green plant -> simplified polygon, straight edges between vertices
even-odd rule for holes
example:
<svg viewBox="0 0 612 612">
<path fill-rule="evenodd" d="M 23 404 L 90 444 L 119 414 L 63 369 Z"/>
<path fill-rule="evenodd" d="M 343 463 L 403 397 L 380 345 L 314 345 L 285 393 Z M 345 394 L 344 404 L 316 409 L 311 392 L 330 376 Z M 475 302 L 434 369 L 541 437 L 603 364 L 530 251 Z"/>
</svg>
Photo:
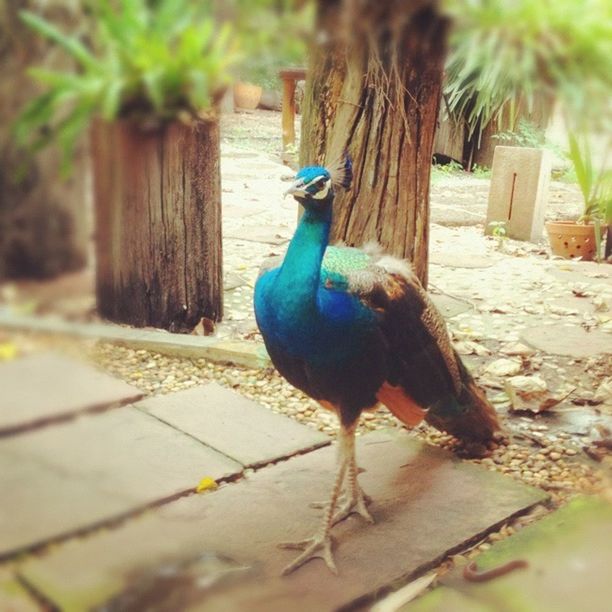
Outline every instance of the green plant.
<svg viewBox="0 0 612 612">
<path fill-rule="evenodd" d="M 519 118 L 516 131 L 509 130 L 500 132 L 491 137 L 503 143 L 511 143 L 516 146 L 525 147 L 532 147 L 536 148 L 545 145 L 546 139 L 544 132 L 531 122 L 523 118 Z"/>
<path fill-rule="evenodd" d="M 448 163 L 442 164 L 439 163 L 432 165 L 436 172 L 442 175 L 450 175 L 464 172 L 463 166 L 458 162 L 451 159 Z"/>
<path fill-rule="evenodd" d="M 583 197 L 583 213 L 579 220 L 583 222 L 589 222 L 596 218 L 603 219 L 610 219 L 609 209 L 612 198 L 612 170 L 606 169 L 604 160 L 600 169 L 596 170 L 593 164 L 591 148 L 588 137 L 584 135 L 580 136 L 571 132 L 568 134 L 569 146 L 568 157 L 573 165 L 577 182 Z"/>
<path fill-rule="evenodd" d="M 558 98 L 567 112 L 582 120 L 600 121 L 606 107 L 612 82 L 609 59 L 612 55 L 612 5 L 606 0 L 588 0 L 582 3 L 571 0 L 514 0 L 447 0 L 446 5 L 455 22 L 446 69 L 445 97 L 452 115 L 465 120 L 471 134 L 481 130 L 492 121 L 496 121 L 499 128 L 509 125 L 512 130 L 521 110 L 531 111 L 539 98 Z"/>
<path fill-rule="evenodd" d="M 573 166 L 570 165 L 566 167 L 555 171 L 554 167 L 551 175 L 553 179 L 566 183 L 573 184 L 577 183 L 576 175 Z"/>
<path fill-rule="evenodd" d="M 516 131 L 508 130 L 500 132 L 492 136 L 492 138 L 502 143 L 508 144 L 512 146 L 540 148 L 544 148 L 559 156 L 563 156 L 563 152 L 558 145 L 548 139 L 544 131 L 536 126 L 533 122 L 522 117 L 518 119 Z"/>
<path fill-rule="evenodd" d="M 576 177 L 577 182 L 583 197 L 583 212 L 578 221 L 584 223 L 593 223 L 595 227 L 596 249 L 598 259 L 601 251 L 601 223 L 612 223 L 612 170 L 605 166 L 607 155 L 605 155 L 599 170 L 595 168 L 593 163 L 591 146 L 587 135 L 570 132 L 568 136 L 569 148 L 568 157 L 572 163 Z"/>
<path fill-rule="evenodd" d="M 491 235 L 497 239 L 497 246 L 498 250 L 502 250 L 504 243 L 508 238 L 507 234 L 506 223 L 505 221 L 493 221 L 488 224 L 491 228 Z"/>
<path fill-rule="evenodd" d="M 479 166 L 478 164 L 474 164 L 472 168 L 472 173 L 475 177 L 482 178 L 491 178 L 491 169 L 485 166 Z"/>
<path fill-rule="evenodd" d="M 219 26 L 206 4 L 204 10 L 188 0 L 97 0 L 87 3 L 91 24 L 85 40 L 64 33 L 49 21 L 28 10 L 20 13 L 24 22 L 39 34 L 62 48 L 77 64 L 73 71 L 56 71 L 40 68 L 31 68 L 29 73 L 45 87 L 45 91 L 25 108 L 16 125 L 16 135 L 19 142 L 30 145 L 34 151 L 51 141 L 57 141 L 64 152 L 65 166 L 70 160 L 76 139 L 94 116 L 109 120 L 126 117 L 142 120 L 164 121 L 179 117 L 183 114 L 196 115 L 209 110 L 230 80 L 230 68 L 237 58 L 237 49 L 229 24 Z"/>
</svg>

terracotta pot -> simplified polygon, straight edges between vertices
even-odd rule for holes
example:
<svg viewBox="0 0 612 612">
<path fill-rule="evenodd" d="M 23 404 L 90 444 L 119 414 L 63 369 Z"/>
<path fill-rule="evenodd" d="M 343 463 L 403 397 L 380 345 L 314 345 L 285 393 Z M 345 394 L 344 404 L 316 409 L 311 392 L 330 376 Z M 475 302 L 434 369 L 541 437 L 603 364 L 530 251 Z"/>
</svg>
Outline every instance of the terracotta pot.
<svg viewBox="0 0 612 612">
<path fill-rule="evenodd" d="M 236 107 L 240 108 L 253 110 L 256 109 L 260 101 L 262 93 L 262 87 L 250 83 L 242 82 L 238 82 L 233 85 L 234 99 L 234 103 Z"/>
<path fill-rule="evenodd" d="M 586 261 L 590 261 L 594 259 L 596 252 L 595 229 L 594 225 L 590 224 L 579 224 L 572 221 L 556 221 L 545 223 L 550 242 L 551 249 L 554 254 L 568 259 L 579 258 Z M 601 229 L 602 237 L 606 227 L 602 225 Z"/>
</svg>

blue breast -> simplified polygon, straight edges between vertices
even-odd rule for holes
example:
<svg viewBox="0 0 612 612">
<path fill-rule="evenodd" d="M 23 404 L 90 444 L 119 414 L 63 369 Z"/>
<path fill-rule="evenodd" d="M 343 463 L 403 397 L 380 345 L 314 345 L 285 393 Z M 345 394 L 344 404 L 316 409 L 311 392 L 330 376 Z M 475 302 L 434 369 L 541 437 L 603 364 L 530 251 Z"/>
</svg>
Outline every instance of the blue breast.
<svg viewBox="0 0 612 612">
<path fill-rule="evenodd" d="M 376 315 L 352 295 L 343 291 L 332 290 L 320 285 L 313 299 L 304 299 L 298 290 L 294 291 L 275 282 L 280 269 L 275 269 L 264 274 L 255 285 L 255 311 L 258 325 L 267 344 L 275 349 L 290 356 L 303 359 L 314 364 L 338 363 L 364 349 L 376 319 Z"/>
</svg>

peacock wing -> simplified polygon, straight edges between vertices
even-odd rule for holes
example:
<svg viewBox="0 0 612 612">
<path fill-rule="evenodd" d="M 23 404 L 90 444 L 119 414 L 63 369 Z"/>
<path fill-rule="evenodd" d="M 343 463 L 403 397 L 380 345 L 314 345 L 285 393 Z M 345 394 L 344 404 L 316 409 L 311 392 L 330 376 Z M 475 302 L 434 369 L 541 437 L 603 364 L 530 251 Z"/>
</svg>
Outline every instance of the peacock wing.
<svg viewBox="0 0 612 612">
<path fill-rule="evenodd" d="M 404 378 L 401 373 L 410 363 L 419 371 L 429 368 L 439 377 L 434 381 L 439 387 L 441 375 L 445 383 L 445 388 L 460 393 L 462 381 L 456 354 L 452 347 L 444 321 L 407 262 L 382 254 L 376 245 L 368 245 L 363 249 L 340 247 L 328 247 L 324 257 L 321 276 L 323 286 L 330 289 L 347 291 L 357 296 L 370 308 L 379 314 L 379 323 L 386 337 L 390 352 L 389 356 L 392 366 L 393 383 Z"/>
<path fill-rule="evenodd" d="M 365 250 L 333 247 L 326 252 L 322 274 L 322 284 L 329 289 L 349 291 L 378 314 L 378 324 L 386 343 L 387 381 L 378 398 L 407 424 L 413 425 L 419 407 L 429 409 L 426 419 L 436 427 L 464 439 L 489 440 L 498 428 L 497 418 L 485 395 L 477 386 L 454 350 L 444 320 L 406 261 L 384 255 L 374 246 L 368 246 Z"/>
</svg>

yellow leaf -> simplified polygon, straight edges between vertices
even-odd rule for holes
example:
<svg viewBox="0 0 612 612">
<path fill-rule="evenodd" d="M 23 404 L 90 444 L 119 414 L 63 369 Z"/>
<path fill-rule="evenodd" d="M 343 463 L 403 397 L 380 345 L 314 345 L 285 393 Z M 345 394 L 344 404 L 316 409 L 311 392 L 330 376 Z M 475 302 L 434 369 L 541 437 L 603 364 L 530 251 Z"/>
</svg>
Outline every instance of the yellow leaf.
<svg viewBox="0 0 612 612">
<path fill-rule="evenodd" d="M 200 493 L 209 490 L 214 490 L 218 488 L 218 484 L 213 478 L 209 477 L 203 477 L 200 481 L 196 488 L 196 493 Z"/>
<path fill-rule="evenodd" d="M 0 343 L 0 361 L 8 361 L 14 359 L 17 355 L 17 347 L 13 343 L 9 342 Z"/>
</svg>

